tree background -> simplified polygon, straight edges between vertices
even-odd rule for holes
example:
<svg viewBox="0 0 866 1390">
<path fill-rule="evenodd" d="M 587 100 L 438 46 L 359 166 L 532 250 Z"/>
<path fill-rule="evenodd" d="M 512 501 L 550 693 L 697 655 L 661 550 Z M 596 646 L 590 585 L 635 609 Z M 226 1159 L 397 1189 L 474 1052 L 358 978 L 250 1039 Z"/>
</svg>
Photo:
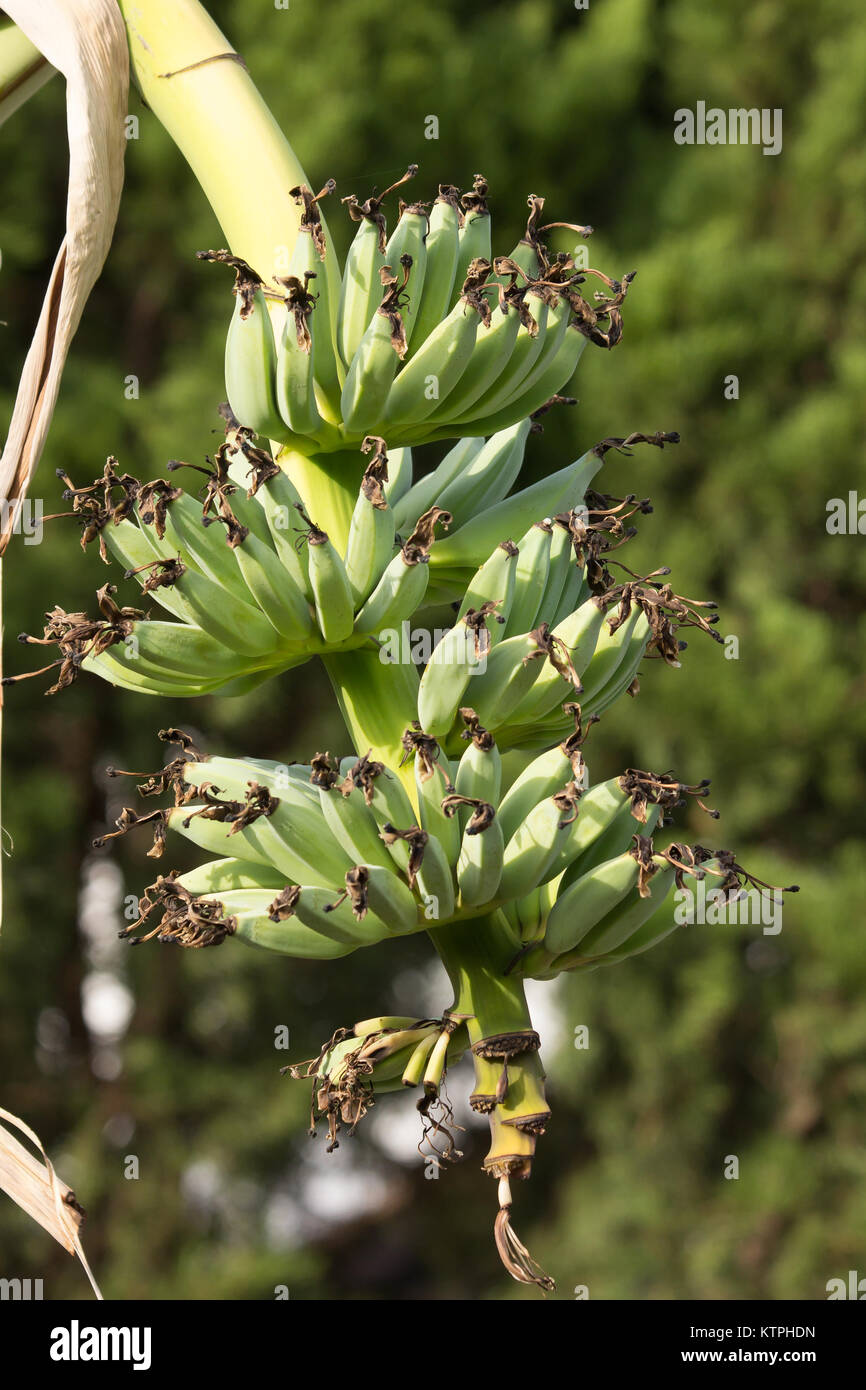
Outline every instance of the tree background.
<svg viewBox="0 0 866 1390">
<path fill-rule="evenodd" d="M 419 196 L 482 171 L 490 181 L 497 252 L 519 239 L 528 192 L 545 194 L 549 217 L 594 224 L 589 262 L 614 275 L 639 270 L 625 309 L 625 339 L 613 355 L 588 347 L 572 387 L 579 406 L 554 414 L 530 445 L 529 470 L 552 470 L 607 435 L 678 428 L 680 447 L 607 456 L 601 486 L 654 499 L 627 562 L 642 571 L 668 563 L 679 591 L 720 601 L 722 633 L 739 638 L 739 659 L 695 639 L 678 673 L 650 665 L 638 701 L 622 701 L 593 732 L 588 753 L 596 781 L 630 766 L 674 768 L 688 781 L 711 775 L 719 830 L 689 812 L 688 835 L 729 844 L 760 878 L 802 884 L 776 937 L 738 926 L 687 928 L 635 962 L 535 990 L 555 1120 L 517 1197 L 516 1227 L 569 1299 L 584 1284 L 592 1298 L 822 1299 L 828 1279 L 866 1268 L 864 860 L 860 835 L 864 778 L 864 539 L 827 533 L 827 502 L 859 487 L 866 392 L 866 141 L 866 25 L 856 0 L 729 0 L 594 0 L 581 12 L 565 0 L 425 5 L 212 0 L 209 8 L 235 44 L 314 180 L 365 196 L 417 160 Z M 503 1275 L 491 1243 L 494 1186 L 479 1173 L 485 1131 L 472 1124 L 460 1138 L 466 1160 L 430 1182 L 414 1146 L 421 1134 L 410 1097 L 386 1096 L 333 1156 L 307 1139 L 308 1092 L 278 1075 L 285 1061 L 312 1055 L 336 1026 L 379 1012 L 441 1009 L 449 999 L 423 936 L 320 967 L 233 948 L 200 954 L 117 943 L 124 901 L 152 878 L 142 838 L 96 855 L 89 846 L 133 791 L 105 778 L 106 764 L 148 770 L 161 761 L 154 731 L 171 723 L 198 730 L 210 750 L 291 759 L 347 745 L 323 672 L 310 664 L 241 699 L 170 702 L 123 694 L 92 678 L 46 700 L 40 680 L 7 691 L 4 795 L 7 914 L 0 949 L 1 1102 L 33 1125 L 90 1212 L 86 1249 L 108 1297 L 271 1299 L 278 1284 L 300 1299 L 533 1298 Z M 140 137 L 128 143 L 126 185 L 115 243 L 76 340 L 35 490 L 47 513 L 63 510 L 55 467 L 86 482 L 113 452 L 130 472 L 159 477 L 172 456 L 197 460 L 214 446 L 229 303 L 225 278 L 193 258 L 222 237 L 181 156 L 135 95 Z M 3 165 L 0 396 L 5 420 L 64 220 L 66 165 L 62 82 L 55 80 L 0 132 Z M 47 607 L 88 608 L 108 574 L 69 521 L 54 521 L 38 546 L 14 539 L 6 565 L 6 669 L 30 665 L 14 635 L 38 630 Z M 676 146 L 672 113 L 701 99 L 709 106 L 782 108 L 784 145 L 776 158 L 753 146 Z M 80 1268 L 7 1200 L 0 1201 L 0 1274 L 44 1278 L 46 1298 L 90 1296 Z M 344 254 L 354 227 L 331 206 L 330 229 Z M 289 1056 L 273 1047 L 279 1024 L 292 1031 Z M 462 1065 L 452 1076 L 455 1099 L 469 1091 Z M 424 139 L 426 116 L 438 116 L 438 140 Z M 577 1026 L 589 1027 L 589 1049 L 573 1047 Z M 739 399 L 724 398 L 729 374 L 739 377 Z"/>
</svg>

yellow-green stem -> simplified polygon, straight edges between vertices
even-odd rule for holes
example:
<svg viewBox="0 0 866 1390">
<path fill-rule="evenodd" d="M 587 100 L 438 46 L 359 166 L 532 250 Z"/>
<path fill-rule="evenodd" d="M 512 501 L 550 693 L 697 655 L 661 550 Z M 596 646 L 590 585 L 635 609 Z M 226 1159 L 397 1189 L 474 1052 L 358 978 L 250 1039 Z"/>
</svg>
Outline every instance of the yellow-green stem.
<svg viewBox="0 0 866 1390">
<path fill-rule="evenodd" d="M 233 252 L 248 262 L 268 280 L 276 272 L 286 274 L 301 215 L 289 193 L 291 187 L 308 182 L 303 168 L 234 49 L 197 0 L 117 0 L 129 34 L 131 70 L 144 99 L 188 161 L 218 219 Z M 334 315 L 339 301 L 339 270 L 329 236 L 326 269 Z"/>
</svg>

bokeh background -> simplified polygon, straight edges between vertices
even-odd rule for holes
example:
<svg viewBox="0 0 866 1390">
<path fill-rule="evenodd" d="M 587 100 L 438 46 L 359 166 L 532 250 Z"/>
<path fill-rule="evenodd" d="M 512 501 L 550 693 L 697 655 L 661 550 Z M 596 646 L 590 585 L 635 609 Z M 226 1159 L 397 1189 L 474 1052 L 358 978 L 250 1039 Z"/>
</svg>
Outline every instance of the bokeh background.
<svg viewBox="0 0 866 1390">
<path fill-rule="evenodd" d="M 594 778 L 636 765 L 712 777 L 719 838 L 762 878 L 802 884 L 776 937 L 749 927 L 691 927 L 630 964 L 534 991 L 556 1117 L 516 1208 L 517 1229 L 569 1299 L 580 1284 L 606 1299 L 823 1299 L 828 1279 L 866 1268 L 866 1044 L 863 844 L 866 539 L 826 533 L 827 503 L 861 484 L 866 410 L 866 26 L 858 0 L 594 0 L 581 12 L 566 0 L 417 4 L 210 0 L 318 187 L 328 177 L 363 197 L 417 160 L 419 194 L 482 172 L 490 179 L 497 251 L 506 252 L 520 235 L 528 192 L 545 194 L 550 217 L 594 224 L 589 261 L 615 275 L 637 268 L 621 346 L 610 354 L 588 347 L 575 380 L 576 409 L 556 414 L 530 446 L 529 471 L 552 470 L 608 434 L 678 428 L 680 447 L 607 456 L 603 488 L 652 496 L 655 507 L 629 551 L 634 568 L 671 564 L 679 591 L 720 600 L 723 633 L 739 638 L 738 660 L 698 637 L 677 673 L 653 663 L 637 702 L 623 701 L 591 735 Z M 274 1027 L 290 1028 L 292 1059 L 311 1056 L 336 1026 L 379 1012 L 441 1009 L 449 995 L 423 936 L 317 967 L 234 948 L 198 953 L 118 943 L 124 901 L 152 877 L 143 837 L 97 855 L 88 847 L 130 793 L 104 776 L 105 764 L 148 770 L 161 761 L 156 729 L 181 722 L 215 751 L 291 758 L 346 745 L 323 673 L 309 665 L 235 701 L 153 702 L 87 678 L 55 698 L 40 680 L 7 691 L 3 846 L 7 904 L 0 954 L 0 1102 L 35 1126 L 90 1213 L 85 1245 L 106 1295 L 119 1298 L 272 1298 L 278 1284 L 300 1299 L 534 1298 L 503 1275 L 491 1245 L 494 1187 L 479 1171 L 485 1130 L 468 1123 L 462 1163 L 430 1181 L 415 1147 L 421 1132 L 410 1097 L 386 1096 L 333 1156 L 307 1138 L 307 1087 L 280 1077 Z M 171 142 L 134 96 L 141 132 L 128 146 L 126 186 L 115 243 L 76 340 L 35 492 L 49 512 L 63 510 L 55 467 L 90 480 L 111 452 L 131 471 L 159 477 L 169 457 L 198 458 L 213 446 L 228 302 L 225 279 L 193 259 L 197 248 L 223 244 L 210 211 Z M 56 79 L 2 130 L 0 413 L 4 421 L 63 223 L 66 165 L 62 83 Z M 54 521 L 37 547 L 15 538 L 6 565 L 6 668 L 21 671 L 30 655 L 13 640 L 55 603 L 86 609 L 107 573 L 69 521 Z M 7 1199 L 0 1200 L 0 1274 L 45 1278 L 45 1297 L 89 1297 L 82 1271 Z M 696 104 L 783 109 L 783 150 L 675 145 L 672 112 Z M 331 207 L 331 231 L 344 252 L 353 226 Z M 462 1065 L 450 1080 L 458 1104 L 470 1087 Z M 686 830 L 704 840 L 714 832 L 696 813 Z M 424 140 L 424 117 L 438 116 L 439 140 Z M 573 1047 L 577 1026 L 589 1026 L 589 1049 Z M 739 399 L 724 398 L 729 374 L 739 377 Z M 727 1156 L 739 1158 L 739 1179 L 724 1178 Z M 124 396 L 128 374 L 140 380 L 139 399 Z"/>
</svg>

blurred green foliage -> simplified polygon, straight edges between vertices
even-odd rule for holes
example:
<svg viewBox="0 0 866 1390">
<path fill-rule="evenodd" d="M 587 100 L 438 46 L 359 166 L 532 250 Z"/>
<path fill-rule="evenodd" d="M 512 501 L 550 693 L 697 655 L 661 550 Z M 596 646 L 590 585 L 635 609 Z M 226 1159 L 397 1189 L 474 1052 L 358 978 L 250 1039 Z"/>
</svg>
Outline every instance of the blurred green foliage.
<svg viewBox="0 0 866 1390">
<path fill-rule="evenodd" d="M 866 141 L 866 25 L 856 0 L 730 0 L 594 0 L 584 12 L 561 0 L 407 5 L 213 0 L 210 8 L 240 51 L 318 187 L 328 176 L 362 197 L 417 159 L 424 193 L 482 170 L 490 181 L 498 252 L 518 239 L 528 192 L 544 193 L 550 217 L 593 223 L 590 262 L 615 275 L 638 268 L 616 354 L 587 349 L 574 385 L 578 408 L 553 414 L 531 446 L 530 469 L 542 473 L 611 433 L 678 428 L 680 447 L 607 456 L 603 488 L 652 496 L 655 508 L 624 558 L 641 573 L 666 562 L 679 592 L 718 599 L 739 659 L 698 638 L 677 673 L 650 665 L 640 697 L 608 714 L 587 745 L 595 779 L 631 766 L 674 767 L 689 781 L 711 774 L 719 829 L 690 812 L 689 835 L 729 844 L 760 877 L 803 885 L 776 937 L 739 927 L 690 927 L 635 962 L 535 991 L 553 1005 L 546 1054 L 555 1119 L 516 1207 L 517 1229 L 569 1297 L 583 1284 L 593 1298 L 824 1298 L 826 1280 L 864 1266 L 866 1042 L 862 835 L 866 554 L 862 537 L 826 534 L 826 502 L 859 486 L 866 392 Z M 394 1158 L 386 1121 L 405 1121 L 411 1099 L 388 1096 L 333 1157 L 308 1144 L 305 1088 L 279 1078 L 274 1027 L 291 1028 L 291 1057 L 310 1056 L 337 1025 L 378 1012 L 445 1005 L 425 975 L 430 946 L 416 938 L 323 967 L 242 951 L 113 950 L 123 898 L 153 877 L 141 842 L 95 857 L 88 844 L 131 795 L 102 775 L 106 763 L 148 770 L 160 760 L 157 727 L 196 727 L 212 750 L 297 758 L 344 741 L 322 672 L 307 666 L 238 701 L 152 702 L 88 680 L 49 700 L 38 681 L 7 692 L 4 795 L 7 912 L 0 956 L 1 1102 L 34 1125 L 92 1213 L 86 1245 L 105 1292 L 119 1298 L 270 1298 L 281 1284 L 296 1298 L 533 1298 L 502 1275 L 492 1247 L 493 1186 L 479 1173 L 484 1131 L 461 1135 L 466 1161 L 429 1183 L 420 1159 Z M 192 254 L 223 239 L 179 155 L 134 96 L 141 137 L 129 142 L 125 193 L 114 247 L 76 340 L 34 495 L 62 511 L 56 466 L 83 482 L 114 452 L 127 469 L 159 476 L 168 457 L 198 458 L 213 445 L 228 305 L 225 283 Z M 62 84 L 55 80 L 0 132 L 3 162 L 0 395 L 4 420 L 62 226 L 66 179 Z M 86 609 L 107 572 L 61 520 L 37 547 L 14 541 L 5 569 L 7 668 L 24 670 L 28 654 L 9 640 L 55 603 Z M 783 109 L 784 150 L 675 145 L 673 111 L 696 104 Z M 47 1297 L 88 1296 L 83 1274 L 19 1210 L 0 1201 L 2 1274 L 45 1278 Z M 96 1039 L 82 1012 L 82 984 L 96 969 L 133 992 L 135 1011 L 119 1045 Z M 328 214 L 342 253 L 353 230 L 336 206 Z M 426 115 L 439 117 L 439 140 L 424 140 Z M 588 1050 L 571 1045 L 576 1026 L 589 1027 Z M 128 375 L 140 379 L 140 399 L 125 399 Z M 138 1157 L 139 1179 L 124 1178 L 127 1155 Z M 739 399 L 724 398 L 729 374 L 739 378 Z"/>
</svg>

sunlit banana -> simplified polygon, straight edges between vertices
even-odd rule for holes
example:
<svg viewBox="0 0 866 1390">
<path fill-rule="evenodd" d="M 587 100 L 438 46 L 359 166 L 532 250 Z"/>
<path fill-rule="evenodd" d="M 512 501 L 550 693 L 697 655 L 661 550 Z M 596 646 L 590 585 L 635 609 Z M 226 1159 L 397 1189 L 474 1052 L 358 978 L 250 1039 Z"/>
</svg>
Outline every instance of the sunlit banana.
<svg viewBox="0 0 866 1390">
<path fill-rule="evenodd" d="M 367 437 L 362 444 L 363 452 L 368 453 L 373 449 L 373 457 L 364 472 L 358 497 L 351 519 L 345 557 L 345 568 L 354 604 L 357 608 L 367 598 L 387 567 L 395 547 L 395 522 L 384 490 L 388 479 L 389 461 L 382 438 Z"/>
<path fill-rule="evenodd" d="M 408 350 L 402 311 L 405 306 L 404 291 L 411 269 L 411 258 L 407 255 L 395 269 L 385 264 L 380 271 L 381 300 L 359 344 L 348 369 L 341 397 L 341 412 L 345 431 L 351 434 L 364 434 L 378 431 L 384 421 L 386 402 L 399 364 Z"/>
<path fill-rule="evenodd" d="M 514 598 L 506 625 L 505 636 L 510 637 L 531 631 L 535 625 L 549 576 L 552 527 L 550 521 L 539 521 L 534 523 L 518 542 L 518 554 Z"/>
<path fill-rule="evenodd" d="M 197 253 L 199 259 L 221 262 L 232 267 L 236 273 L 234 289 L 235 305 L 226 341 L 225 358 L 226 391 L 233 412 L 240 423 L 266 438 L 281 438 L 285 430 L 276 402 L 276 348 L 261 277 L 244 261 L 224 250 Z"/>
<path fill-rule="evenodd" d="M 411 166 L 405 175 L 393 185 L 362 203 L 353 195 L 343 199 L 351 218 L 360 225 L 348 253 L 343 276 L 338 317 L 337 343 L 343 366 L 348 369 L 382 298 L 380 272 L 385 263 L 386 227 L 381 208 L 384 197 L 414 175 L 418 166 Z"/>
<path fill-rule="evenodd" d="M 490 324 L 491 311 L 483 292 L 484 282 L 490 270 L 490 262 L 479 258 L 469 265 L 459 298 L 449 314 L 426 339 L 414 357 L 402 368 L 379 406 L 385 432 L 407 425 L 423 422 L 448 400 L 464 373 L 471 358 L 480 326 Z M 359 418 L 357 413 L 345 421 L 350 429 Z M 380 418 L 372 415 L 361 419 Z"/>
<path fill-rule="evenodd" d="M 408 256 L 411 262 L 411 268 L 404 290 L 403 319 L 407 342 L 411 342 L 416 326 L 418 311 L 422 297 L 428 259 L 427 241 L 428 231 L 428 216 L 424 206 L 416 202 L 401 206 L 399 220 L 386 246 L 385 263 L 394 266 L 401 264 L 403 256 Z"/>
<path fill-rule="evenodd" d="M 399 530 L 412 526 L 416 518 L 433 506 L 452 480 L 459 475 L 485 444 L 484 438 L 462 438 L 444 456 L 437 468 L 414 483 L 393 507 L 396 525 Z"/>
<path fill-rule="evenodd" d="M 440 185 L 439 193 L 431 209 L 426 244 L 426 268 L 422 292 L 414 315 L 409 352 L 410 359 L 430 334 L 448 314 L 456 275 L 459 249 L 459 230 L 462 217 L 458 204 L 459 190 L 449 185 Z"/>
<path fill-rule="evenodd" d="M 450 307 L 453 307 L 472 261 L 481 258 L 490 261 L 492 257 L 491 248 L 491 221 L 487 203 L 488 184 L 482 175 L 475 175 L 471 192 L 464 193 L 459 201 L 464 217 L 463 223 L 459 230 L 457 258 Z"/>
<path fill-rule="evenodd" d="M 578 802 L 579 788 L 571 780 L 558 792 L 537 804 L 507 842 L 505 849 L 500 891 L 503 897 L 522 897 L 549 876 L 549 869 L 579 812 Z"/>
<path fill-rule="evenodd" d="M 458 613 L 458 618 L 464 618 L 470 609 L 477 611 L 491 603 L 496 605 L 494 620 L 487 625 L 491 648 L 505 635 L 505 626 L 510 614 L 515 592 L 518 549 L 511 541 L 505 540 L 498 545 L 489 558 L 479 568 L 467 589 Z"/>
<path fill-rule="evenodd" d="M 484 510 L 493 507 L 502 500 L 510 490 L 520 471 L 523 462 L 525 445 L 532 424 L 528 419 L 511 428 L 492 435 L 460 472 L 439 494 L 438 504 L 453 514 L 458 526 Z M 510 538 L 507 532 L 497 539 L 502 540 Z"/>
</svg>

